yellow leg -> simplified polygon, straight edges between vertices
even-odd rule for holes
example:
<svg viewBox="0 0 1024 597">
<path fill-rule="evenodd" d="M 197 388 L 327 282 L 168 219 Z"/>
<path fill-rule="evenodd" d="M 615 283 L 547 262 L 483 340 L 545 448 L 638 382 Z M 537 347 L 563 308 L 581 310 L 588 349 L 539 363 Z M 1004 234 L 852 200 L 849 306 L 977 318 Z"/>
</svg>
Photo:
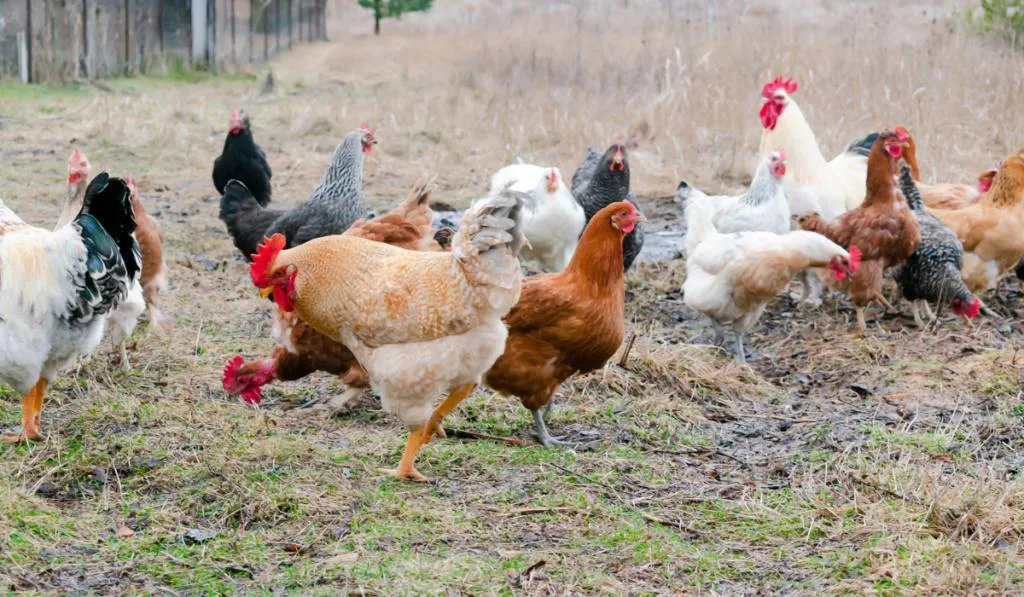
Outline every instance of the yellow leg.
<svg viewBox="0 0 1024 597">
<path fill-rule="evenodd" d="M 440 425 L 443 418 L 461 402 L 466 399 L 475 387 L 475 384 L 468 384 L 450 393 L 446 398 L 435 410 L 426 424 L 423 429 L 423 444 L 428 444 L 435 434 L 444 437 L 444 432 Z"/>
<path fill-rule="evenodd" d="M 43 400 L 47 383 L 45 379 L 40 378 L 32 389 L 22 397 L 23 424 L 21 434 L 8 435 L 3 437 L 4 443 L 19 443 L 25 441 L 38 440 L 42 439 L 40 428 L 41 424 L 41 413 Z"/>
<path fill-rule="evenodd" d="M 398 467 L 394 469 L 378 469 L 378 472 L 401 479 L 419 482 L 425 482 L 429 480 L 417 470 L 414 465 L 415 457 L 420 447 L 424 443 L 422 440 L 422 427 L 410 428 L 409 436 Z"/>
<path fill-rule="evenodd" d="M 864 335 L 866 330 L 866 324 L 864 314 L 864 307 L 860 306 L 855 306 L 856 318 L 857 322 L 856 327 L 856 337 L 861 339 Z"/>
</svg>

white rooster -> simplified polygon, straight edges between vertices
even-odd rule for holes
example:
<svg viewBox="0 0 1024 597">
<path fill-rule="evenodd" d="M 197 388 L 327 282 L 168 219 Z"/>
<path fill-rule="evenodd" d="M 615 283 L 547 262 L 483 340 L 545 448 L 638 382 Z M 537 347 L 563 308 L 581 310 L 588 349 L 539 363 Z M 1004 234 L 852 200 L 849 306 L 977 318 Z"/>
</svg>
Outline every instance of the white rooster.
<svg viewBox="0 0 1024 597">
<path fill-rule="evenodd" d="M 133 279 L 128 289 L 128 293 L 124 301 L 109 314 L 111 326 L 110 338 L 115 348 L 119 350 L 121 366 L 127 370 L 130 366 L 127 351 L 127 341 L 134 331 L 142 314 L 147 309 L 142 286 L 141 273 Z M 88 160 L 77 148 L 73 148 L 68 165 L 68 190 L 62 211 L 54 230 L 68 225 L 81 211 L 85 194 L 85 187 L 91 168 Z M 130 178 L 125 181 L 129 186 L 130 192 L 134 193 L 133 184 Z"/>
<path fill-rule="evenodd" d="M 7 442 L 41 439 L 40 418 L 46 388 L 62 369 L 79 357 L 91 353 L 101 341 L 108 315 L 122 303 L 133 280 L 140 270 L 140 255 L 132 234 L 136 226 L 125 181 L 101 173 L 87 186 L 81 211 L 70 224 L 53 231 L 30 226 L 0 201 L 0 381 L 22 393 L 22 433 L 5 438 Z"/>
<path fill-rule="evenodd" d="M 762 88 L 763 105 L 760 112 L 763 129 L 760 143 L 759 156 L 762 160 L 778 147 L 786 152 L 788 163 L 785 185 L 792 215 L 797 215 L 815 210 L 828 220 L 863 203 L 866 193 L 867 156 L 873 139 L 871 135 L 863 139 L 855 141 L 844 151 L 830 161 L 825 161 L 814 134 L 799 106 L 791 96 L 797 89 L 796 81 L 779 77 Z"/>
<path fill-rule="evenodd" d="M 504 167 L 492 176 L 490 192 L 492 196 L 501 192 L 507 185 L 511 184 L 511 190 L 526 193 L 530 199 L 524 203 L 522 218 L 522 230 L 530 245 L 521 249 L 521 257 L 535 261 L 547 272 L 560 272 L 567 266 L 574 252 L 586 221 L 585 213 L 566 185 L 559 169 L 527 164 L 519 163 Z"/>
<path fill-rule="evenodd" d="M 787 286 L 794 275 L 812 267 L 830 267 L 837 279 L 843 279 L 857 269 L 857 261 L 845 250 L 820 234 L 797 231 L 780 234 L 762 231 L 721 234 L 715 229 L 713 206 L 706 202 L 696 201 L 687 207 L 687 242 L 693 246 L 687 256 L 687 276 L 683 286 L 684 304 L 710 317 L 714 324 L 717 342 L 723 341 L 723 326 L 730 326 L 735 333 L 735 358 L 745 363 L 743 336 L 758 320 L 768 302 Z"/>
</svg>

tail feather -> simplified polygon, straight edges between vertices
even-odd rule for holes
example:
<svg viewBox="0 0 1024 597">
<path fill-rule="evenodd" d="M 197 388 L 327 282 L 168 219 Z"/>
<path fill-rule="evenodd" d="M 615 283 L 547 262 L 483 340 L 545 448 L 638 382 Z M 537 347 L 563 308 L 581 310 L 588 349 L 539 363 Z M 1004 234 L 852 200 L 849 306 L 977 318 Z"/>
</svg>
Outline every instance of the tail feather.
<svg viewBox="0 0 1024 597">
<path fill-rule="evenodd" d="M 462 222 L 452 241 L 452 252 L 469 278 L 478 283 L 506 287 L 518 282 L 519 278 L 511 273 L 519 271 L 518 253 L 526 240 L 522 232 L 521 216 L 523 205 L 527 198 L 526 194 L 510 190 L 509 185 L 499 193 L 477 202 L 467 210 Z"/>
<path fill-rule="evenodd" d="M 284 212 L 262 208 L 246 186 L 238 180 L 232 179 L 224 186 L 224 193 L 221 199 L 219 217 L 225 224 L 233 240 L 234 244 L 247 260 L 255 253 L 267 230 Z"/>
<path fill-rule="evenodd" d="M 698 245 L 717 232 L 713 222 L 715 211 L 713 204 L 707 200 L 690 201 L 687 206 L 686 213 L 687 228 L 686 233 L 686 251 L 689 256 Z"/>
<path fill-rule="evenodd" d="M 904 160 L 900 160 L 899 167 L 900 171 L 899 176 L 899 186 L 911 210 L 918 212 L 923 211 L 923 201 L 919 190 L 914 179 L 910 165 Z"/>
<path fill-rule="evenodd" d="M 125 266 L 128 278 L 134 280 L 141 269 L 141 258 L 134 234 L 137 225 L 130 199 L 130 190 L 125 181 L 119 178 L 111 178 L 106 172 L 102 172 L 91 181 L 86 190 L 80 214 L 90 215 L 101 225 L 117 246 Z"/>
<path fill-rule="evenodd" d="M 873 145 L 880 133 L 873 132 L 864 137 L 856 140 L 855 140 L 848 145 L 845 152 L 866 157 L 868 156 Z"/>
</svg>

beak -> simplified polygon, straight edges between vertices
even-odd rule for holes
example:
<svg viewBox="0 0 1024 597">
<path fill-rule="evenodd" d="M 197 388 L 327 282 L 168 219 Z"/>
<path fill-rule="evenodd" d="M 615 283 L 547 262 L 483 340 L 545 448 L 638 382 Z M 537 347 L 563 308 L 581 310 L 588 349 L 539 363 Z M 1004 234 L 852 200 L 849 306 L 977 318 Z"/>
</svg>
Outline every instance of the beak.
<svg viewBox="0 0 1024 597">
<path fill-rule="evenodd" d="M 644 215 L 639 212 L 635 212 L 633 216 L 632 221 L 635 223 L 640 223 L 645 222 L 648 220 L 647 219 Z"/>
<path fill-rule="evenodd" d="M 261 298 L 265 299 L 273 293 L 273 287 L 264 287 L 266 288 L 261 288 L 259 291 Z"/>
</svg>

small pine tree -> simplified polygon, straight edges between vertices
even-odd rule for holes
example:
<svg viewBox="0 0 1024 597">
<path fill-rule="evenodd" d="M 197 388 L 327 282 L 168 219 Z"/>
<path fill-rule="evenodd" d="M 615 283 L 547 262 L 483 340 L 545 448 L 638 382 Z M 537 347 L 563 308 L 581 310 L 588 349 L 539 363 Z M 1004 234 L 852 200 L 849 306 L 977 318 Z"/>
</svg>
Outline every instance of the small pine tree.
<svg viewBox="0 0 1024 597">
<path fill-rule="evenodd" d="M 380 23 L 382 19 L 389 18 L 400 18 L 403 13 L 425 11 L 432 7 L 433 0 L 357 0 L 359 5 L 373 11 L 374 19 L 374 33 L 380 35 Z"/>
</svg>

